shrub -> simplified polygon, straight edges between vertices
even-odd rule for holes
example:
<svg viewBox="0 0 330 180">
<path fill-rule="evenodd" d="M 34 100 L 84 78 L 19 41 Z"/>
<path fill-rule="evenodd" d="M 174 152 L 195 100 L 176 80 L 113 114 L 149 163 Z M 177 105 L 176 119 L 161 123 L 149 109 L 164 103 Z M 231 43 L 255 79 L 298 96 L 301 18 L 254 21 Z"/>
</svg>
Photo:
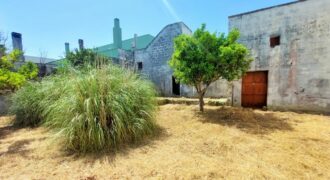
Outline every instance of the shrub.
<svg viewBox="0 0 330 180">
<path fill-rule="evenodd" d="M 28 83 L 16 92 L 12 97 L 12 103 L 10 108 L 10 112 L 16 115 L 15 122 L 14 120 L 14 125 L 19 126 L 36 126 L 41 122 L 42 118 L 42 112 L 43 108 L 40 104 L 44 97 L 44 94 L 41 93 L 41 84 L 36 82 L 34 83 Z"/>
<path fill-rule="evenodd" d="M 150 82 L 142 79 L 137 75 L 131 72 L 112 65 L 101 68 L 85 70 L 75 70 L 65 75 L 59 75 L 47 78 L 40 83 L 34 83 L 19 90 L 14 97 L 15 104 L 13 108 L 18 116 L 18 121 L 27 121 L 36 124 L 42 120 L 49 127 L 57 131 L 60 139 L 64 141 L 66 147 L 72 150 L 82 152 L 99 151 L 105 149 L 115 149 L 120 144 L 139 140 L 145 136 L 153 133 L 155 129 L 154 114 L 156 106 L 155 91 Z M 31 106 L 27 106 L 27 102 L 31 102 Z M 23 112 L 24 116 L 18 113 Z"/>
<path fill-rule="evenodd" d="M 24 53 L 18 50 L 14 50 L 9 53 L 5 52 L 6 48 L 3 46 L 0 50 L 1 55 L 0 60 L 0 90 L 9 90 L 9 89 L 13 91 L 16 90 L 22 86 L 27 80 L 34 79 L 38 74 L 38 69 L 37 65 L 31 62 L 28 62 L 23 65 L 19 69 L 17 74 L 14 64 L 15 62 L 19 61 L 19 59 L 23 54 Z"/>
<path fill-rule="evenodd" d="M 25 76 L 15 72 L 13 72 L 3 68 L 0 68 L 0 90 L 2 90 L 9 89 L 13 91 L 21 87 L 26 81 L 26 80 Z"/>
<path fill-rule="evenodd" d="M 18 72 L 22 75 L 26 77 L 26 79 L 35 79 L 37 77 L 38 73 L 39 70 L 37 65 L 31 62 L 28 62 L 24 64 L 19 68 Z"/>
<path fill-rule="evenodd" d="M 101 55 L 96 53 L 96 52 L 91 49 L 75 49 L 75 51 L 71 52 L 69 52 L 66 56 L 66 60 L 71 63 L 72 66 L 77 67 L 84 67 L 87 65 L 97 66 L 101 63 L 106 63 L 111 62 L 111 59 L 106 56 Z"/>
<path fill-rule="evenodd" d="M 12 103 L 10 109 L 11 114 L 15 114 L 16 116 L 14 124 L 18 126 L 36 126 L 41 124 L 46 116 L 47 116 L 46 107 L 50 105 L 60 98 L 63 93 L 64 93 L 65 89 L 64 83 L 66 82 L 64 75 L 57 75 L 50 77 L 46 77 L 40 82 L 35 82 L 37 81 L 27 83 L 14 94 L 12 95 L 11 99 Z"/>
</svg>

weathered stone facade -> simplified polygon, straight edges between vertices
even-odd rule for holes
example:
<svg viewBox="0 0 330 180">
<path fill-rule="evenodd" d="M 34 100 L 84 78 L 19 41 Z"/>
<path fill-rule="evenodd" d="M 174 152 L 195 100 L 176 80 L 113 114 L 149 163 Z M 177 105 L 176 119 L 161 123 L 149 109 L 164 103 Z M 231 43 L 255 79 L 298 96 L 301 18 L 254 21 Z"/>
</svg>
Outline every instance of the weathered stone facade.
<svg viewBox="0 0 330 180">
<path fill-rule="evenodd" d="M 244 44 L 249 48 L 254 59 L 250 71 L 268 71 L 268 87 L 267 106 L 274 109 L 297 110 L 305 110 L 330 112 L 330 26 L 330 0 L 307 0 L 305 1 L 299 1 L 237 15 L 229 17 L 229 30 L 236 28 L 241 32 L 240 42 Z M 241 81 L 237 81 L 234 86 L 233 97 L 234 104 L 240 106 L 241 104 Z M 280 44 L 272 48 L 270 45 L 270 38 L 275 36 L 280 36 Z"/>
<path fill-rule="evenodd" d="M 135 52 L 130 51 L 120 50 L 120 59 L 128 61 L 134 61 L 137 63 L 142 63 L 143 68 L 139 72 L 144 75 L 154 83 L 158 90 L 161 96 L 174 96 L 173 89 L 173 78 L 172 80 L 173 73 L 172 69 L 169 67 L 168 62 L 171 58 L 174 50 L 174 38 L 182 34 L 192 34 L 192 32 L 184 23 L 181 22 L 172 24 L 166 26 L 153 40 L 146 48 L 134 51 Z M 224 81 L 217 81 L 209 87 L 206 97 L 227 97 L 229 93 L 228 90 L 228 83 Z M 190 97 L 197 96 L 197 95 L 193 87 L 189 87 L 181 84 L 180 87 L 180 96 Z"/>
</svg>

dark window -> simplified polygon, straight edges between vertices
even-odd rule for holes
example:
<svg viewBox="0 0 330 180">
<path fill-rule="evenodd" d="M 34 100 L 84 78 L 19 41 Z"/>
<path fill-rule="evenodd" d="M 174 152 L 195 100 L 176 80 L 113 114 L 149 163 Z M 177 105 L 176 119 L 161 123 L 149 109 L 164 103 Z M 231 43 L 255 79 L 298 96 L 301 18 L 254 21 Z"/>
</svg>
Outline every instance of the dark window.
<svg viewBox="0 0 330 180">
<path fill-rule="evenodd" d="M 143 63 L 141 62 L 136 63 L 138 64 L 138 70 L 142 70 L 143 68 Z"/>
<path fill-rule="evenodd" d="M 276 37 L 271 37 L 270 40 L 270 46 L 273 48 L 276 46 L 280 45 L 280 36 L 274 36 Z"/>
</svg>

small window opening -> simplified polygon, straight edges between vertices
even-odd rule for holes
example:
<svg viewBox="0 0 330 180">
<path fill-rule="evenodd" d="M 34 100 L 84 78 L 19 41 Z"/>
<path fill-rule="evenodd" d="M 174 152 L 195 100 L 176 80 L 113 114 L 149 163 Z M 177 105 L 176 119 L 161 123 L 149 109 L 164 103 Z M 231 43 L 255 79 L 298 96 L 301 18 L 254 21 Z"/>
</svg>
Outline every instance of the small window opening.
<svg viewBox="0 0 330 180">
<path fill-rule="evenodd" d="M 279 45 L 280 45 L 280 36 L 274 36 L 276 37 L 271 37 L 270 40 L 270 46 L 273 48 Z"/>
<path fill-rule="evenodd" d="M 136 63 L 138 64 L 138 70 L 142 70 L 143 68 L 143 63 L 141 62 Z"/>
</svg>

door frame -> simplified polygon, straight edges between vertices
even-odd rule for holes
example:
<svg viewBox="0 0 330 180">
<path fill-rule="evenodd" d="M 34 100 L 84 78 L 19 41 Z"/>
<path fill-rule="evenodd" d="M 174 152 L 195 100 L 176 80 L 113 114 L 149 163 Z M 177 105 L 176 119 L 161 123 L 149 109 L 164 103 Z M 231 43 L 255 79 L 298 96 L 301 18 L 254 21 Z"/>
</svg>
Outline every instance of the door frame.
<svg viewBox="0 0 330 180">
<path fill-rule="evenodd" d="M 268 89 L 269 85 L 268 87 L 269 83 L 269 70 L 258 70 L 254 71 L 250 71 L 246 72 L 246 74 L 248 73 L 263 72 L 266 74 L 266 84 L 267 88 L 266 89 L 265 105 L 267 108 L 268 104 L 268 96 L 269 92 L 268 94 L 269 88 Z M 243 92 L 244 80 L 244 76 L 242 77 L 241 88 L 241 105 L 242 107 L 246 107 L 247 106 L 243 106 Z M 250 108 L 261 108 L 263 107 L 259 107 L 255 106 L 257 107 L 247 107 Z"/>
</svg>

